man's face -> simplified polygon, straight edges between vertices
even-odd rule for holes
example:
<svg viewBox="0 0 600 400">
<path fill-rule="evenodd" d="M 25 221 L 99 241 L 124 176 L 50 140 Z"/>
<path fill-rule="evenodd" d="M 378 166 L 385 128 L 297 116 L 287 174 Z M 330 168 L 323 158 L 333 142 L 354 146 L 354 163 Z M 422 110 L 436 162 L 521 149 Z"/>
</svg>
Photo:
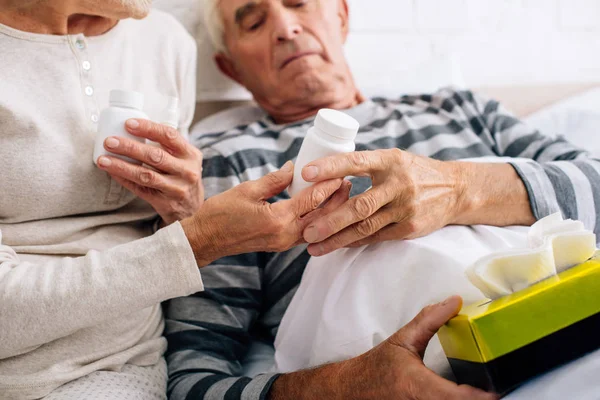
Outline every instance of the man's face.
<svg viewBox="0 0 600 400">
<path fill-rule="evenodd" d="M 343 53 L 343 46 L 347 33 L 347 9 L 345 0 L 221 0 L 221 10 L 225 32 L 225 43 L 229 54 L 217 55 L 217 61 L 223 71 L 249 89 L 259 103 L 274 107 L 293 106 L 302 101 L 317 98 L 325 103 L 345 94 L 348 81 L 352 79 Z"/>
</svg>

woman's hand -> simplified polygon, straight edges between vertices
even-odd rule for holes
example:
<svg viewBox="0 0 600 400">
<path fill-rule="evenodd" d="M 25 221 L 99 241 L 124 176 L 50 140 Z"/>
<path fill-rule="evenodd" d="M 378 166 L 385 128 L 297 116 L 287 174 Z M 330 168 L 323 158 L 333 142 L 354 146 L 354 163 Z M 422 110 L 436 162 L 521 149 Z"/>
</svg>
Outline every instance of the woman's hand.
<svg viewBox="0 0 600 400">
<path fill-rule="evenodd" d="M 151 140 L 160 144 L 163 148 L 120 137 L 108 137 L 104 143 L 107 151 L 137 160 L 154 168 L 153 170 L 141 165 L 135 165 L 115 157 L 101 156 L 98 160 L 98 166 L 110 174 L 113 179 L 139 197 L 150 203 L 166 224 L 189 217 L 199 209 L 204 200 L 204 189 L 202 183 L 202 153 L 182 137 L 177 130 L 164 125 L 141 119 L 129 119 L 126 124 L 127 131 L 132 135 Z"/>
<path fill-rule="evenodd" d="M 317 218 L 337 208 L 348 199 L 351 183 L 337 179 L 324 181 L 306 189 L 293 198 L 271 204 L 267 200 L 283 191 L 291 182 L 293 175 L 293 164 L 289 161 L 278 171 L 269 174 L 258 180 L 246 182 L 216 196 L 209 198 L 195 215 L 181 222 L 200 267 L 224 256 L 260 251 L 277 252 L 284 251 L 303 242 L 302 233 L 305 227 Z"/>
</svg>

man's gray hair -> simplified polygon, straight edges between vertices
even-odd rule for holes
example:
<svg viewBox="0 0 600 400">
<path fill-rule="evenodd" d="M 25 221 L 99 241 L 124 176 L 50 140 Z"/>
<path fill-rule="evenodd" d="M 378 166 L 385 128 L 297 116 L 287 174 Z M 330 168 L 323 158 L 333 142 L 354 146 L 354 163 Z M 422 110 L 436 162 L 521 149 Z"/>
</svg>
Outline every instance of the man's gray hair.
<svg viewBox="0 0 600 400">
<path fill-rule="evenodd" d="M 204 0 L 204 23 L 210 39 L 216 50 L 220 52 L 226 52 L 227 50 L 224 43 L 224 27 L 223 18 L 220 9 L 220 0 Z"/>
</svg>

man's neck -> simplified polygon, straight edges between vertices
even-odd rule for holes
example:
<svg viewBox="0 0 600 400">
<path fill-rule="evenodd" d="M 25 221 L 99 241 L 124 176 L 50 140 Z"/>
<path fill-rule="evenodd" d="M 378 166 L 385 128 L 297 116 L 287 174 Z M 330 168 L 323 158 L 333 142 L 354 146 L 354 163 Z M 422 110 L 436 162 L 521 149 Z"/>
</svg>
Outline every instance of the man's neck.
<svg viewBox="0 0 600 400">
<path fill-rule="evenodd" d="M 15 29 L 27 32 L 54 35 L 81 34 L 88 36 L 95 36 L 103 34 L 113 28 L 118 21 L 114 19 L 85 14 L 85 7 L 80 7 L 76 1 L 51 1 L 27 0 L 23 1 L 15 0 L 0 0 L 0 23 Z"/>
<path fill-rule="evenodd" d="M 323 108 L 327 108 L 339 110 L 347 109 L 355 106 L 365 101 L 365 99 L 360 92 L 355 91 L 353 95 L 342 100 L 338 100 L 331 102 L 326 102 L 305 107 L 281 107 L 277 110 L 268 110 L 269 106 L 262 105 L 265 110 L 273 119 L 278 124 L 287 124 L 302 120 L 316 115 L 319 110 Z"/>
</svg>

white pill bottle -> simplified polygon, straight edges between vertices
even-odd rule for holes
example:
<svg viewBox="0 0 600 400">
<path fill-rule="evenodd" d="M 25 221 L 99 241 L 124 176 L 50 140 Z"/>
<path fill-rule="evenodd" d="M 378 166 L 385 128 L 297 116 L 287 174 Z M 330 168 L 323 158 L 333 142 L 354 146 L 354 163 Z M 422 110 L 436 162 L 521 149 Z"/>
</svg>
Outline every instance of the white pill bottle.
<svg viewBox="0 0 600 400">
<path fill-rule="evenodd" d="M 162 111 L 159 118 L 159 123 L 170 127 L 174 129 L 178 129 L 179 119 L 179 98 L 170 96 L 167 99 L 167 105 Z"/>
<path fill-rule="evenodd" d="M 158 122 L 161 124 L 177 130 L 179 126 L 179 101 L 177 97 L 168 96 L 167 99 L 167 106 L 163 108 L 159 115 Z M 153 146 L 158 147 L 163 147 L 158 143 L 147 139 L 146 143 Z M 154 169 L 148 165 L 147 167 Z"/>
<path fill-rule="evenodd" d="M 134 136 L 128 133 L 125 127 L 125 123 L 129 118 L 144 119 L 150 119 L 142 110 L 144 103 L 144 98 L 143 94 L 134 91 L 116 90 L 111 90 L 109 97 L 109 107 L 105 108 L 100 114 L 93 155 L 93 160 L 96 165 L 99 156 L 108 155 L 113 156 L 135 164 L 141 164 L 139 161 L 126 157 L 108 152 L 104 147 L 104 142 L 108 137 L 112 136 L 128 138 L 145 144 L 146 139 Z"/>
<path fill-rule="evenodd" d="M 302 177 L 302 169 L 310 162 L 318 159 L 342 153 L 346 153 L 355 151 L 355 140 L 359 127 L 359 123 L 353 118 L 343 112 L 331 109 L 320 109 L 314 121 L 314 126 L 309 129 L 302 143 L 295 165 L 293 180 L 288 189 L 288 193 L 292 197 L 306 188 L 311 186 L 313 183 L 305 181 Z"/>
</svg>

